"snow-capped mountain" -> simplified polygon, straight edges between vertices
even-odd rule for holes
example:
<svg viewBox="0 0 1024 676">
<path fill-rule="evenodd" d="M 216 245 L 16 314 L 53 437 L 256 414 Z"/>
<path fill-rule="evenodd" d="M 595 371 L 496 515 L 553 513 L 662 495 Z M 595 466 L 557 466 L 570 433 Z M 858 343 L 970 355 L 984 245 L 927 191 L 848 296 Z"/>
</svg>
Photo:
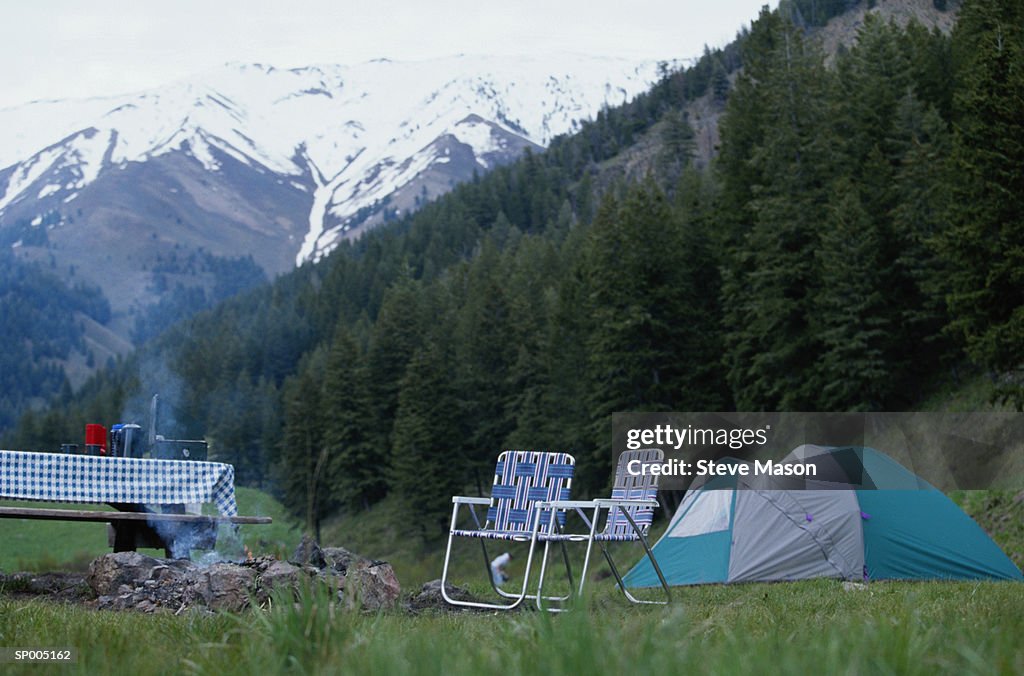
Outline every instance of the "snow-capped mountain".
<svg viewBox="0 0 1024 676">
<path fill-rule="evenodd" d="M 0 111 L 0 229 L 21 228 L 26 235 L 10 246 L 31 248 L 33 229 L 45 229 L 50 258 L 70 266 L 71 253 L 106 250 L 126 274 L 146 271 L 152 242 L 229 255 L 251 254 L 271 274 L 326 254 L 344 238 L 435 197 L 460 181 L 519 156 L 525 148 L 545 146 L 555 135 L 571 131 L 603 106 L 620 104 L 648 87 L 656 78 L 657 64 L 602 58 L 563 55 L 555 57 L 456 57 L 419 62 L 374 61 L 355 66 L 320 66 L 286 70 L 255 64 L 234 64 L 153 90 L 122 96 L 71 101 L 42 101 Z"/>
</svg>

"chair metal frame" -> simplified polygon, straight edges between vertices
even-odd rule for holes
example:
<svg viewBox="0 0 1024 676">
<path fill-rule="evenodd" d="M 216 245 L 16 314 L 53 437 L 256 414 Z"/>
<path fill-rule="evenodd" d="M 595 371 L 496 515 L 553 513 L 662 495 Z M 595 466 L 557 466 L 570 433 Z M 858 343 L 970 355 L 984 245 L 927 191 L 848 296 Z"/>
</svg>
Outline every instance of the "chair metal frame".
<svg viewBox="0 0 1024 676">
<path fill-rule="evenodd" d="M 637 461 L 643 466 L 662 462 L 664 455 L 660 449 L 641 449 L 622 453 L 618 459 L 613 497 L 582 501 L 576 500 L 550 500 L 538 506 L 554 514 L 560 510 L 575 510 L 589 527 L 589 533 L 585 536 L 562 534 L 561 538 L 587 540 L 587 548 L 578 593 L 582 596 L 594 543 L 598 543 L 620 590 L 629 601 L 636 604 L 665 605 L 672 601 L 670 588 L 651 549 L 647 536 L 654 509 L 660 505 L 655 497 L 659 478 L 657 474 L 641 472 L 637 477 L 628 472 L 630 462 Z M 665 600 L 645 600 L 636 598 L 628 590 L 604 542 L 641 542 L 663 589 Z M 543 586 L 546 569 L 548 549 L 546 545 L 542 562 L 536 597 L 539 606 L 543 597 Z M 607 512 L 605 527 L 601 532 L 596 531 L 603 509 Z M 591 517 L 587 517 L 583 510 L 592 510 Z M 619 518 L 624 518 L 624 525 Z"/>
<path fill-rule="evenodd" d="M 505 451 L 500 455 L 496 464 L 491 497 L 454 496 L 451 522 L 441 582 L 442 597 L 452 605 L 501 610 L 513 610 L 531 596 L 527 593 L 537 542 L 545 542 L 545 564 L 551 541 L 560 541 L 570 584 L 570 592 L 567 596 L 536 597 L 538 601 L 563 602 L 571 597 L 574 584 L 567 551 L 559 532 L 565 517 L 565 510 L 541 507 L 551 501 L 568 497 L 575 465 L 575 459 L 569 454 L 531 451 Z M 453 540 L 458 536 L 480 538 L 487 577 L 493 590 L 512 603 L 495 603 L 457 600 L 450 597 L 446 590 Z M 495 582 L 491 574 L 485 539 L 496 539 L 529 544 L 522 586 L 518 593 L 507 591 Z M 458 529 L 459 507 L 468 506 L 476 527 L 476 531 Z M 488 510 L 486 521 L 482 526 L 476 512 L 476 506 L 486 506 Z"/>
</svg>

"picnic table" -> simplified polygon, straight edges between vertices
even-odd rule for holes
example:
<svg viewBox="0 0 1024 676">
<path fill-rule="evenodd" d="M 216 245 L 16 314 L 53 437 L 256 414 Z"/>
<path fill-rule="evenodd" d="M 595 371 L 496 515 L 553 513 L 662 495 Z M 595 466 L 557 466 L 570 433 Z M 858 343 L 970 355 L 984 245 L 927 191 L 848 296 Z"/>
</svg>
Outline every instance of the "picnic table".
<svg viewBox="0 0 1024 676">
<path fill-rule="evenodd" d="M 186 558 L 193 548 L 213 548 L 219 524 L 265 524 L 273 521 L 268 517 L 237 516 L 233 467 L 226 463 L 29 452 L 0 450 L 0 498 L 35 501 L 108 504 L 118 511 L 92 511 L 11 507 L 0 507 L 0 518 L 47 519 L 108 522 L 112 529 L 111 543 L 115 551 L 133 551 L 138 547 L 164 548 L 168 557 Z M 213 503 L 219 516 L 186 513 L 186 505 Z"/>
</svg>

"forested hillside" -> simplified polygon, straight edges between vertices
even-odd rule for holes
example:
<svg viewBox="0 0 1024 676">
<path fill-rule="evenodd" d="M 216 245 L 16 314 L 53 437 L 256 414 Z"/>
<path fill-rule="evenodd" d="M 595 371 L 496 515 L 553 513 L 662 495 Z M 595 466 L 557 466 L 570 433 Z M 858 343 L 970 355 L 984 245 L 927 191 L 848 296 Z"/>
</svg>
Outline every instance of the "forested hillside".
<svg viewBox="0 0 1024 676">
<path fill-rule="evenodd" d="M 692 68 L 673 74 L 627 106 L 607 111 L 579 133 L 461 187 L 416 214 L 337 250 L 332 256 L 171 329 L 144 352 L 96 377 L 74 400 L 24 422 L 6 445 L 46 448 L 79 435 L 83 422 L 142 415 L 140 403 L 158 388 L 174 394 L 178 434 L 207 434 L 215 457 L 235 464 L 240 481 L 272 487 L 295 512 L 305 517 L 314 491 L 319 513 L 364 508 L 389 494 L 405 504 L 411 528 L 439 536 L 450 494 L 487 482 L 487 469 L 504 447 L 559 449 L 578 457 L 580 493 L 602 489 L 608 477 L 610 413 L 631 410 L 897 410 L 909 408 L 938 381 L 966 367 L 990 372 L 1002 398 L 1021 408 L 1020 366 L 1024 359 L 1024 107 L 1024 12 L 1019 3 L 967 0 L 951 37 L 912 23 L 904 29 L 868 18 L 854 46 L 828 60 L 806 31 L 807 15 L 828 3 L 796 2 L 763 14 L 727 49 L 709 52 Z M 645 180 L 596 189 L 603 165 L 659 123 L 675 132 L 662 140 L 663 160 Z M 685 106 L 717 89 L 726 96 L 718 157 L 707 172 L 692 167 Z"/>
<path fill-rule="evenodd" d="M 98 289 L 80 285 L 70 288 L 39 265 L 22 263 L 9 253 L 9 244 L 5 247 L 0 241 L 0 344 L 4 345 L 0 353 L 0 429 L 5 429 L 14 424 L 25 409 L 34 403 L 41 403 L 57 395 L 65 399 L 70 397 L 71 389 L 61 364 L 75 352 L 83 354 L 88 352 L 84 339 L 85 330 L 80 318 L 84 316 L 102 322 L 109 318 L 111 308 Z"/>
<path fill-rule="evenodd" d="M 35 237 L 45 247 L 47 223 L 34 227 L 26 223 L 0 236 L 0 337 L 4 346 L 0 353 L 0 433 L 10 429 L 26 411 L 38 409 L 56 395 L 63 401 L 71 400 L 72 389 L 96 369 L 113 362 L 113 354 L 129 349 L 131 345 L 105 328 L 111 320 L 111 304 L 100 288 L 83 281 L 67 283 L 55 270 L 57 264 L 51 256 L 49 264 L 21 260 L 10 252 Z M 143 308 L 133 308 L 132 339 L 138 346 L 158 335 L 175 322 L 208 308 L 238 293 L 267 282 L 266 277 L 250 256 L 241 258 L 218 257 L 201 250 L 184 253 L 171 249 L 152 267 L 152 293 L 161 300 Z M 108 258 L 103 264 L 113 276 L 119 274 L 117 264 Z M 102 345 L 92 340 L 95 332 L 106 334 Z M 70 279 L 77 279 L 73 265 Z"/>
</svg>

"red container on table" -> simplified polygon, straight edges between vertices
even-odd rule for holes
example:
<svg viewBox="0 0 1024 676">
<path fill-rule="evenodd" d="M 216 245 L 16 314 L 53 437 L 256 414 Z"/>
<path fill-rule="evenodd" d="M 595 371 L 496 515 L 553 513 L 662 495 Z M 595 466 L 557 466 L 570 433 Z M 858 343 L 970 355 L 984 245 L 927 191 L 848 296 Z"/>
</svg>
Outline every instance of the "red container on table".
<svg viewBox="0 0 1024 676">
<path fill-rule="evenodd" d="M 85 431 L 86 455 L 107 455 L 107 431 L 104 426 L 97 424 L 86 424 Z"/>
</svg>

